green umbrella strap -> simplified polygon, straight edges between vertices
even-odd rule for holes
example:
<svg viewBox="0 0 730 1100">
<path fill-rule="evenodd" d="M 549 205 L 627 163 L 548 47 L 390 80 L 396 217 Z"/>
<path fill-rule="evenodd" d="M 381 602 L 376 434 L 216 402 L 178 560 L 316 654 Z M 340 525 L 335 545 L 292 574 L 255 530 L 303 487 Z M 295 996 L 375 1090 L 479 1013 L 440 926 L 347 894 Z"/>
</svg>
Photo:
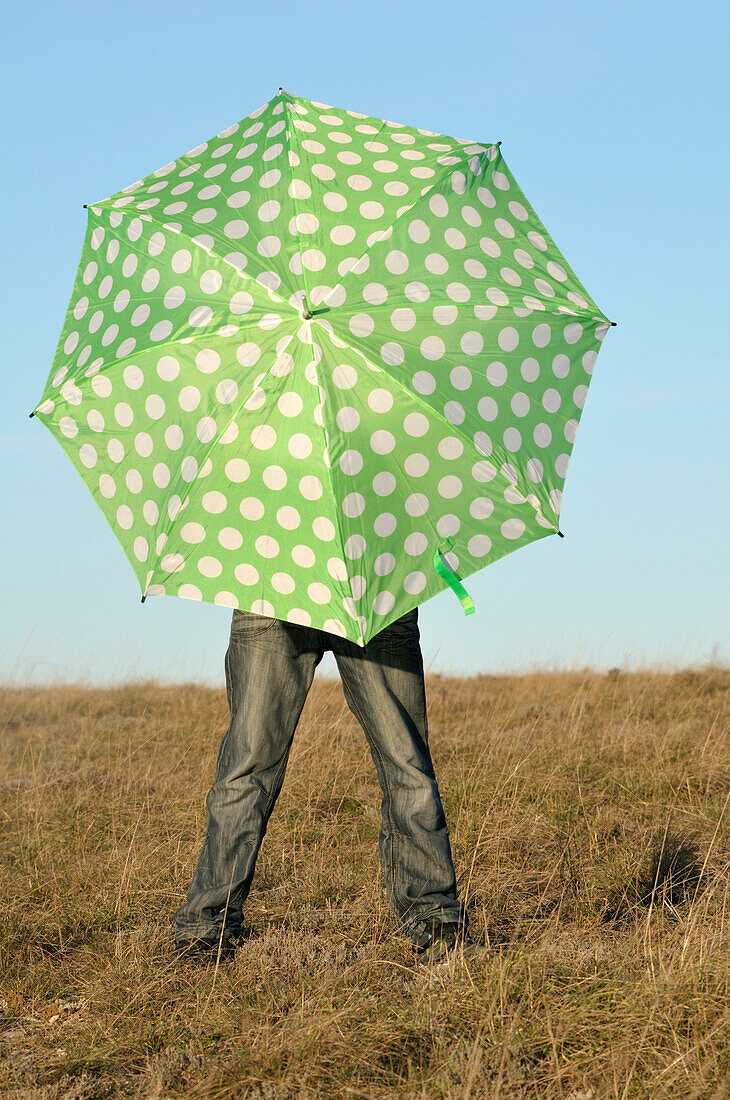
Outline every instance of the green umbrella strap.
<svg viewBox="0 0 730 1100">
<path fill-rule="evenodd" d="M 453 546 L 454 542 L 453 537 L 447 537 L 436 550 L 434 556 L 434 564 L 437 571 L 442 578 L 446 580 L 461 602 L 465 614 L 473 613 L 475 609 L 472 597 L 468 595 L 456 573 L 450 569 L 446 562 L 440 556 Z"/>
</svg>

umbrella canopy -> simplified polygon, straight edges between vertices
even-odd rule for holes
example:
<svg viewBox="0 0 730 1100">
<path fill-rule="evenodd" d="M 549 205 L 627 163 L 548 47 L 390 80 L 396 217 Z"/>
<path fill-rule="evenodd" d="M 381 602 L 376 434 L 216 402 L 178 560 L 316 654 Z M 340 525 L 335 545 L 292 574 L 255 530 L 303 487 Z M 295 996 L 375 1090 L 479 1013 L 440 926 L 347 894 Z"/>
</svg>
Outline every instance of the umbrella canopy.
<svg viewBox="0 0 730 1100">
<path fill-rule="evenodd" d="M 212 602 L 323 629 L 363 645 L 390 622 L 450 586 L 469 612 L 474 606 L 459 581 L 528 542 L 557 532 L 563 485 L 598 349 L 610 323 L 584 289 L 525 198 L 495 145 L 457 139 L 280 93 L 270 102 L 193 150 L 111 197 L 89 205 L 87 230 L 75 285 L 49 378 L 35 413 L 63 447 L 114 531 L 146 595 L 169 595 Z"/>
</svg>

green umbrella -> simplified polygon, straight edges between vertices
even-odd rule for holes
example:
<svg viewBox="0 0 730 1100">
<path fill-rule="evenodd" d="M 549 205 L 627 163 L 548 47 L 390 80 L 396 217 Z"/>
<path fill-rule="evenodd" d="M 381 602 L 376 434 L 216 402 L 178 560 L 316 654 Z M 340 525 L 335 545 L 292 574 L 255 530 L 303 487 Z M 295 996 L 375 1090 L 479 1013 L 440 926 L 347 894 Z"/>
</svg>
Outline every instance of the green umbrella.
<svg viewBox="0 0 730 1100">
<path fill-rule="evenodd" d="M 87 230 L 73 293 L 46 388 L 34 413 L 56 437 L 101 509 L 135 571 L 143 593 L 202 600 L 322 629 L 364 645 L 388 623 L 450 586 L 469 613 L 474 607 L 460 581 L 517 548 L 558 531 L 562 489 L 594 363 L 609 322 L 577 279 L 514 180 L 496 145 L 453 138 L 280 93 L 270 102 L 191 151 L 107 199 L 89 204 Z"/>
</svg>

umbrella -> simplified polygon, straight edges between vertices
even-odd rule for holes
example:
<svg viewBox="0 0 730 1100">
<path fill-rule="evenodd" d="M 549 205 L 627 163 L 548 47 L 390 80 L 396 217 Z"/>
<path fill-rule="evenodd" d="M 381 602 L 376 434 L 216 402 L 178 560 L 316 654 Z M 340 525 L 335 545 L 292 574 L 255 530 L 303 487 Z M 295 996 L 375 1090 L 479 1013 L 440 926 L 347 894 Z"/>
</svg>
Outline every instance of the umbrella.
<svg viewBox="0 0 730 1100">
<path fill-rule="evenodd" d="M 246 118 L 107 199 L 89 204 L 87 230 L 70 303 L 46 387 L 34 413 L 61 445 L 114 531 L 146 595 L 169 595 L 247 610 L 331 632 L 363 646 L 390 622 L 449 587 L 469 614 L 475 608 L 461 581 L 521 546 L 558 532 L 564 480 L 598 350 L 610 323 L 582 286 L 521 191 L 502 157 L 500 145 L 451 137 L 292 96 L 282 92 Z"/>
</svg>

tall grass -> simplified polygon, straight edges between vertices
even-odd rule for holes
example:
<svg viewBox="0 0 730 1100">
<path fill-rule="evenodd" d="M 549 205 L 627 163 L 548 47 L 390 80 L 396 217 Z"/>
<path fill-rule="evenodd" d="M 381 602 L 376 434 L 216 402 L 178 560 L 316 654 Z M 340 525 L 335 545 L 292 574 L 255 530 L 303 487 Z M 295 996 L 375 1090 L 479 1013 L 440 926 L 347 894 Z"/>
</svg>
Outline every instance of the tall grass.
<svg viewBox="0 0 730 1100">
<path fill-rule="evenodd" d="M 385 899 L 377 852 L 380 793 L 363 733 L 345 706 L 339 681 L 316 680 L 297 731 L 282 793 L 271 818 L 245 913 L 248 934 L 232 961 L 201 968 L 174 962 L 172 915 L 184 896 L 205 831 L 205 801 L 227 717 L 225 692 L 188 685 L 173 688 L 144 683 L 108 690 L 75 687 L 0 689 L 3 752 L 0 851 L 0 1095 L 17 1100 L 88 1100 L 107 1097 L 414 1098 L 718 1099 L 730 1096 L 730 807 L 730 672 L 709 668 L 678 673 L 562 673 L 427 679 L 430 739 L 463 899 L 475 931 L 491 947 L 479 961 L 420 971 Z"/>
</svg>

